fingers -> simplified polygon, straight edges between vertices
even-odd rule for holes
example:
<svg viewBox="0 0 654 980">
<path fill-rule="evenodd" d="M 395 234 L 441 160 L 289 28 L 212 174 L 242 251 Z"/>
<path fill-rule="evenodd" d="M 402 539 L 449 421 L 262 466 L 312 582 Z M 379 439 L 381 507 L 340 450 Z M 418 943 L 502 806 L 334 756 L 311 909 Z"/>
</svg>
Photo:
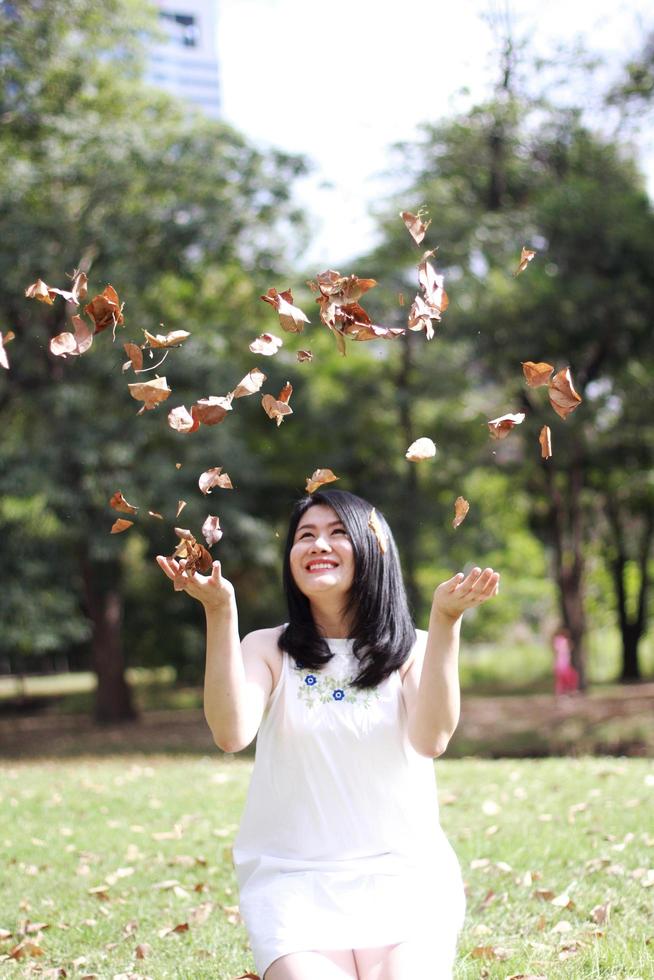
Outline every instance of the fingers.
<svg viewBox="0 0 654 980">
<path fill-rule="evenodd" d="M 466 578 L 459 578 L 459 584 L 455 587 L 460 598 L 468 601 L 472 604 L 485 601 L 499 592 L 500 575 L 489 567 L 482 569 L 478 567 L 474 567 Z"/>
</svg>

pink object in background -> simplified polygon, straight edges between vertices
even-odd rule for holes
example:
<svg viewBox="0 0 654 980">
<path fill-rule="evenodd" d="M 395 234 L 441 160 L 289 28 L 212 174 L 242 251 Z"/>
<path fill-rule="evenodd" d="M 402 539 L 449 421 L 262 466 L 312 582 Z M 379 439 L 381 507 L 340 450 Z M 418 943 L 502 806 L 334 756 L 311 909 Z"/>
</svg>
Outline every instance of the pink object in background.
<svg viewBox="0 0 654 980">
<path fill-rule="evenodd" d="M 561 628 L 554 634 L 552 642 L 554 659 L 555 692 L 556 696 L 568 693 L 576 693 L 579 689 L 579 676 L 577 671 L 571 664 L 571 646 L 570 635 L 566 629 Z"/>
</svg>

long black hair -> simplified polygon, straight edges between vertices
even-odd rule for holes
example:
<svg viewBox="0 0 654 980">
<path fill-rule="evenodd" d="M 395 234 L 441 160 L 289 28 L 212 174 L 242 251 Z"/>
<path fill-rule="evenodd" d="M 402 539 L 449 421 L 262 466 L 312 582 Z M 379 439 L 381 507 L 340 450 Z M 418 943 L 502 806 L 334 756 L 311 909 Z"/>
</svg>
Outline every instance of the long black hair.
<svg viewBox="0 0 654 980">
<path fill-rule="evenodd" d="M 386 552 L 382 552 L 378 539 L 368 525 L 373 506 L 355 494 L 339 490 L 323 490 L 304 497 L 296 503 L 290 519 L 283 563 L 283 582 L 289 610 L 289 621 L 278 641 L 280 649 L 289 653 L 298 667 L 319 670 L 333 657 L 327 643 L 319 633 L 312 615 L 309 601 L 295 583 L 290 566 L 290 555 L 299 521 L 310 507 L 320 504 L 330 507 L 341 520 L 351 540 L 354 558 L 354 574 L 345 612 L 350 616 L 352 625 L 350 638 L 354 640 L 353 651 L 359 662 L 360 669 L 352 684 L 360 689 L 374 687 L 405 663 L 415 641 L 416 634 L 405 591 L 397 549 L 391 531 L 382 514 L 376 510 L 376 516 L 387 542 Z"/>
</svg>

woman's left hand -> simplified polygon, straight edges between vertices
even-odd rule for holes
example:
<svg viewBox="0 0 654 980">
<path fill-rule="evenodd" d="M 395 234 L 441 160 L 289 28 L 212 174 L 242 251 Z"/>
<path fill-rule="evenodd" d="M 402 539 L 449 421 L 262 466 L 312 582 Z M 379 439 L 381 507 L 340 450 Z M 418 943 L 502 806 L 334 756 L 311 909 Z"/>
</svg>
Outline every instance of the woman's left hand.
<svg viewBox="0 0 654 980">
<path fill-rule="evenodd" d="M 499 590 L 500 574 L 491 568 L 482 569 L 475 567 L 466 575 L 459 573 L 450 579 L 440 584 L 435 591 L 432 606 L 434 612 L 452 620 L 458 619 L 466 609 L 472 608 L 480 605 L 497 594 Z"/>
</svg>

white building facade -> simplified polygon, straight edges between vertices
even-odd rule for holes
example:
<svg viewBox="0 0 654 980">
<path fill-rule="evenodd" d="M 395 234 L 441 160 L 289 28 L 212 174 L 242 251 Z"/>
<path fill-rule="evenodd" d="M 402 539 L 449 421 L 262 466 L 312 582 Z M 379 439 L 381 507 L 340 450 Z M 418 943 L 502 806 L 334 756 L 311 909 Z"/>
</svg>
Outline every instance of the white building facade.
<svg viewBox="0 0 654 980">
<path fill-rule="evenodd" d="M 167 40 L 151 48 L 147 80 L 166 91 L 195 105 L 211 118 L 218 118 L 220 114 L 220 93 L 217 45 L 217 10 L 218 0 L 155 0 L 159 10 L 160 25 L 167 35 Z"/>
</svg>

